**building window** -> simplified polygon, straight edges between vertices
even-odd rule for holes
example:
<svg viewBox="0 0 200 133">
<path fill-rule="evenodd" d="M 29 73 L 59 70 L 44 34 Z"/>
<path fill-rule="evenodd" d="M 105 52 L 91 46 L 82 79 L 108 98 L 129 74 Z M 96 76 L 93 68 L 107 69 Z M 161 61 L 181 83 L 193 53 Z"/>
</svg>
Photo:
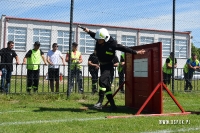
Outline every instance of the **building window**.
<svg viewBox="0 0 200 133">
<path fill-rule="evenodd" d="M 147 37 L 141 36 L 140 39 L 140 45 L 150 44 L 154 42 L 154 38 L 152 37 Z"/>
<path fill-rule="evenodd" d="M 171 39 L 169 38 L 160 38 L 158 39 L 160 43 L 161 41 L 162 43 L 162 57 L 169 57 L 171 50 Z"/>
<path fill-rule="evenodd" d="M 51 30 L 43 29 L 33 29 L 33 44 L 35 41 L 39 41 L 41 44 L 40 49 L 45 52 L 49 51 L 50 50 L 51 42 Z"/>
<path fill-rule="evenodd" d="M 67 53 L 69 50 L 69 42 L 70 32 L 68 31 L 63 31 L 59 30 L 58 32 L 57 43 L 59 45 L 58 49 L 62 52 Z M 74 42 L 74 31 L 72 34 L 72 42 Z"/>
<path fill-rule="evenodd" d="M 79 45 L 80 52 L 85 53 L 93 53 L 94 49 L 96 43 L 94 39 L 90 37 L 90 35 L 84 32 L 81 32 L 80 35 L 80 47 Z"/>
<path fill-rule="evenodd" d="M 178 58 L 186 58 L 187 56 L 187 40 L 176 39 L 175 42 L 175 57 Z"/>
<path fill-rule="evenodd" d="M 26 42 L 27 34 L 27 30 L 26 28 L 16 27 L 8 27 L 8 41 L 13 41 L 15 44 L 13 49 L 19 51 L 25 51 L 26 49 Z"/>
<path fill-rule="evenodd" d="M 129 47 L 135 46 L 136 44 L 136 37 L 134 36 L 122 35 L 121 42 L 122 45 Z"/>
<path fill-rule="evenodd" d="M 116 34 L 110 34 L 111 37 L 115 40 L 117 40 Z"/>
</svg>

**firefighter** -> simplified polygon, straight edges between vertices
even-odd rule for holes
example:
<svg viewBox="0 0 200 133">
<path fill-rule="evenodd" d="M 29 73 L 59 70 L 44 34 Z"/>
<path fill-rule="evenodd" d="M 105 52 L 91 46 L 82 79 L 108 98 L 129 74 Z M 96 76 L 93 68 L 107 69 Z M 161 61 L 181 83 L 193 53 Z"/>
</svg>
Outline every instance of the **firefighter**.
<svg viewBox="0 0 200 133">
<path fill-rule="evenodd" d="M 116 66 L 117 68 L 119 64 L 119 60 L 117 56 L 115 55 L 114 59 L 112 60 L 113 66 L 113 70 L 111 72 L 111 85 L 114 86 L 113 84 L 112 84 L 116 75 L 115 74 Z"/>
<path fill-rule="evenodd" d="M 89 56 L 88 61 L 89 71 L 92 77 L 92 94 L 96 94 L 94 93 L 98 92 L 97 89 L 98 76 L 99 68 L 99 61 L 97 55 L 96 57 L 96 52 L 94 49 L 94 52 Z"/>
<path fill-rule="evenodd" d="M 118 66 L 118 70 L 119 80 L 119 86 L 121 86 L 123 84 L 124 80 L 124 72 L 125 74 L 124 70 L 125 62 L 124 53 L 122 53 L 120 57 L 120 62 Z M 121 93 L 124 93 L 124 85 L 120 90 Z"/>
<path fill-rule="evenodd" d="M 105 94 L 111 106 L 110 107 L 110 111 L 116 111 L 117 109 L 114 100 L 112 96 L 111 85 L 111 80 L 110 78 L 111 72 L 113 69 L 113 65 L 112 60 L 114 59 L 116 50 L 119 50 L 123 52 L 126 52 L 134 54 L 144 54 L 145 52 L 145 50 L 141 49 L 143 50 L 136 51 L 117 43 L 109 34 L 107 30 L 108 29 L 102 28 L 100 29 L 95 33 L 91 31 L 87 28 L 82 29 L 87 33 L 94 39 L 96 40 L 95 51 L 96 49 L 96 54 L 99 60 L 100 64 L 100 70 L 101 74 L 99 78 L 99 87 L 100 85 L 99 92 L 99 97 L 98 101 L 94 106 L 94 108 L 98 109 L 102 109 L 102 105 L 104 98 L 104 96 Z"/>
</svg>

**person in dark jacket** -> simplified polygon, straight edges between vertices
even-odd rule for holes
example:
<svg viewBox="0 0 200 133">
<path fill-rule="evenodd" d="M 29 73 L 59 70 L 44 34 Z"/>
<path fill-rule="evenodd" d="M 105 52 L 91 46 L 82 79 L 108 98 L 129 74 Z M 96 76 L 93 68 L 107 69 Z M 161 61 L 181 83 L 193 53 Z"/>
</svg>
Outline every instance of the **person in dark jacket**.
<svg viewBox="0 0 200 133">
<path fill-rule="evenodd" d="M 100 63 L 100 68 L 101 74 L 99 78 L 99 87 L 100 85 L 99 92 L 99 97 L 98 101 L 94 106 L 94 108 L 98 109 L 102 109 L 102 103 L 104 99 L 104 96 L 105 94 L 111 106 L 110 107 L 110 111 L 116 111 L 117 109 L 114 100 L 112 96 L 111 85 L 111 80 L 110 78 L 111 72 L 113 69 L 113 65 L 112 60 L 114 59 L 116 50 L 120 50 L 120 51 L 129 53 L 134 54 L 144 54 L 145 52 L 145 50 L 141 49 L 143 50 L 136 51 L 117 43 L 109 34 L 107 30 L 108 29 L 102 28 L 100 29 L 95 33 L 91 31 L 87 28 L 84 28 L 83 30 L 96 40 L 95 51 L 96 49 L 96 54 Z"/>
<path fill-rule="evenodd" d="M 89 71 L 92 77 L 92 94 L 95 94 L 97 91 L 97 85 L 98 79 L 99 65 L 99 61 L 97 55 L 96 57 L 96 52 L 94 49 L 94 52 L 89 56 L 88 61 Z"/>
<path fill-rule="evenodd" d="M 113 83 L 114 79 L 116 75 L 115 76 L 115 71 L 119 64 L 119 60 L 117 56 L 115 55 L 114 59 L 112 60 L 113 66 L 113 70 L 111 72 L 111 85 L 114 86 Z"/>
<path fill-rule="evenodd" d="M 0 92 L 1 91 L 3 91 L 7 93 L 9 92 L 11 77 L 13 69 L 13 58 L 17 59 L 16 60 L 16 64 L 18 65 L 19 64 L 19 60 L 18 56 L 14 50 L 12 50 L 14 47 L 14 42 L 12 41 L 8 41 L 7 46 L 7 48 L 2 48 L 0 51 L 1 60 L 0 69 L 2 73 L 1 82 Z"/>
<path fill-rule="evenodd" d="M 120 57 L 120 61 L 118 67 L 119 82 L 119 86 L 120 86 L 124 83 L 124 79 L 125 69 L 124 71 L 125 63 L 125 57 L 123 56 L 125 56 L 123 52 Z M 124 89 L 124 85 L 120 90 L 121 93 L 125 93 Z"/>
</svg>

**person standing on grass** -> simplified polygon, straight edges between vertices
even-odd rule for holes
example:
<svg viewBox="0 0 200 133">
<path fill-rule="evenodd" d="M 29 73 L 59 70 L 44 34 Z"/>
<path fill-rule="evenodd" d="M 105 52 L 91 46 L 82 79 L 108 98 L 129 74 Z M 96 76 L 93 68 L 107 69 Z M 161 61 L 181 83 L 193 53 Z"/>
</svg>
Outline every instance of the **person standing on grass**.
<svg viewBox="0 0 200 133">
<path fill-rule="evenodd" d="M 75 41 L 74 43 L 72 43 L 71 61 L 72 60 L 71 66 L 70 70 L 71 68 L 71 77 L 69 82 L 70 86 L 70 90 L 71 92 L 73 91 L 74 81 L 75 75 L 76 77 L 76 81 L 77 79 L 79 93 L 83 94 L 84 90 L 82 86 L 82 70 L 81 70 L 82 68 L 80 64 L 83 62 L 81 52 L 78 51 L 78 45 Z M 69 53 L 67 53 L 66 56 L 66 62 L 69 62 Z"/>
<path fill-rule="evenodd" d="M 115 85 L 112 85 L 112 84 L 114 80 L 115 72 L 117 66 L 118 68 L 119 62 L 119 60 L 117 56 L 115 55 L 114 59 L 112 60 L 113 66 L 113 70 L 111 72 L 111 85 L 113 86 Z"/>
<path fill-rule="evenodd" d="M 1 78 L 1 86 L 0 91 L 3 91 L 7 93 L 9 92 L 10 86 L 11 77 L 13 69 L 13 58 L 17 59 L 16 60 L 16 64 L 18 65 L 19 63 L 19 59 L 15 51 L 11 49 L 15 48 L 14 47 L 14 42 L 12 41 L 8 41 L 7 46 L 7 48 L 2 48 L 0 51 L 1 60 L 0 69 L 2 73 Z"/>
<path fill-rule="evenodd" d="M 125 62 L 125 57 L 123 52 L 120 57 L 120 62 L 118 66 L 118 70 L 119 80 L 119 86 L 121 86 L 124 82 L 124 76 L 125 70 L 124 72 Z M 124 85 L 120 90 L 121 93 L 124 93 Z"/>
<path fill-rule="evenodd" d="M 111 73 L 113 69 L 113 58 L 114 60 L 116 50 L 119 50 L 123 52 L 127 52 L 133 54 L 143 54 L 146 52 L 143 49 L 138 51 L 133 50 L 120 44 L 117 44 L 117 41 L 112 38 L 109 34 L 107 30 L 108 29 L 102 28 L 100 29 L 95 33 L 91 31 L 87 28 L 82 28 L 85 32 L 89 34 L 92 38 L 96 40 L 95 51 L 96 49 L 96 54 L 98 58 L 100 63 L 100 67 L 101 75 L 99 79 L 99 87 L 100 85 L 99 93 L 99 98 L 98 102 L 94 105 L 94 108 L 98 109 L 102 109 L 102 105 L 104 98 L 104 96 L 105 94 L 111 106 L 110 107 L 110 111 L 116 111 L 117 109 L 112 95 L 111 86 Z"/>
<path fill-rule="evenodd" d="M 49 50 L 47 54 L 47 58 L 46 58 L 49 65 L 48 66 L 48 79 L 50 80 L 50 84 L 51 92 L 54 92 L 54 81 L 56 81 L 55 88 L 56 88 L 55 92 L 59 92 L 59 67 L 58 63 L 59 65 L 59 59 L 61 59 L 64 66 L 66 65 L 66 64 L 63 57 L 62 53 L 58 50 L 58 46 L 57 43 L 53 43 L 52 48 L 52 50 Z"/>
<path fill-rule="evenodd" d="M 34 92 L 37 92 L 38 91 L 39 79 L 39 73 L 41 61 L 41 57 L 42 58 L 45 65 L 47 65 L 47 63 L 43 52 L 40 48 L 40 43 L 41 42 L 37 41 L 34 43 L 34 47 L 33 49 L 28 51 L 25 56 L 23 60 L 23 64 L 27 64 L 27 92 L 30 94 L 32 88 Z"/>
<path fill-rule="evenodd" d="M 177 60 L 175 57 L 173 60 L 174 54 L 175 53 L 171 52 L 169 57 L 167 58 L 165 63 L 162 68 L 163 74 L 163 81 L 165 85 L 169 85 L 171 80 L 172 72 L 172 63 L 174 59 L 174 68 L 178 67 L 177 66 Z"/>
<path fill-rule="evenodd" d="M 98 92 L 97 89 L 98 76 L 99 68 L 99 61 L 97 56 L 96 55 L 96 51 L 94 50 L 95 51 L 91 54 L 90 55 L 88 59 L 88 61 L 89 71 L 92 77 L 92 94 L 96 94 L 94 93 Z"/>
<path fill-rule="evenodd" d="M 185 82 L 186 82 L 184 90 L 186 92 L 190 92 L 192 89 L 193 88 L 192 83 L 193 74 L 195 71 L 195 70 L 200 68 L 199 60 L 197 60 L 197 55 L 194 53 L 192 53 L 192 57 L 187 60 L 186 64 L 185 64 L 183 69 Z M 189 91 L 188 89 L 189 87 Z"/>
</svg>

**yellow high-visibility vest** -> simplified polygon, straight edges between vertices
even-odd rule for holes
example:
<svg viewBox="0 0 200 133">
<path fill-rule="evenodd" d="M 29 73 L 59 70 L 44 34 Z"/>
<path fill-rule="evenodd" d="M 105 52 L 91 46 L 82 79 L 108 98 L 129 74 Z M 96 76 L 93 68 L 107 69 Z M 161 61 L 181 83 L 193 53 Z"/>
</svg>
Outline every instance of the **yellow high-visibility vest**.
<svg viewBox="0 0 200 133">
<path fill-rule="evenodd" d="M 33 50 L 32 51 L 31 57 L 28 57 L 27 60 L 27 69 L 30 70 L 38 70 L 40 66 L 39 64 L 41 63 L 41 51 L 39 48 L 37 51 Z"/>
<path fill-rule="evenodd" d="M 172 69 L 171 68 L 167 68 L 167 64 L 166 61 L 162 68 L 164 73 L 168 74 L 172 74 Z M 169 57 L 171 56 L 168 57 L 170 60 L 169 64 L 172 66 L 172 59 Z M 174 62 L 175 64 L 175 60 L 174 58 Z"/>
<path fill-rule="evenodd" d="M 71 58 L 76 59 L 74 60 L 73 60 L 71 65 L 71 69 L 74 69 L 76 66 L 77 69 L 81 69 L 81 67 L 79 63 L 78 62 L 81 55 L 81 52 L 77 51 L 76 50 L 76 55 L 74 55 L 74 52 L 71 52 Z"/>
<path fill-rule="evenodd" d="M 123 68 L 121 64 L 121 61 L 118 66 L 118 72 L 120 72 L 124 69 Z M 125 53 L 121 54 L 121 56 L 124 60 L 124 54 Z"/>
<path fill-rule="evenodd" d="M 188 73 L 189 70 L 187 62 L 184 66 L 184 72 L 187 73 Z M 199 63 L 199 62 L 196 58 L 195 63 L 196 61 L 196 67 Z M 194 62 L 193 61 L 191 57 L 190 59 L 190 63 Z"/>
</svg>

